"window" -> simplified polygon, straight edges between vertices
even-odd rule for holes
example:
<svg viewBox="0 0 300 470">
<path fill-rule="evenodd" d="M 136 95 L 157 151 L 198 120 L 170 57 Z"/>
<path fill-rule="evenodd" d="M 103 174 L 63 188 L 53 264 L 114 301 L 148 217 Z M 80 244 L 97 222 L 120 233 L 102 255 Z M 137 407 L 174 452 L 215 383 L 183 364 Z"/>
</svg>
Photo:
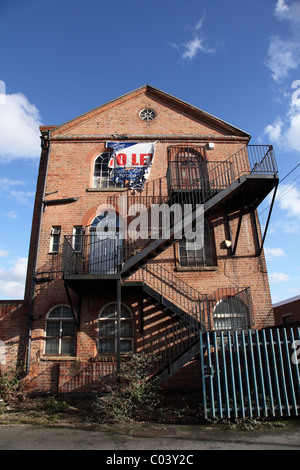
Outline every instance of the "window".
<svg viewBox="0 0 300 470">
<path fill-rule="evenodd" d="M 240 329 L 248 327 L 248 310 L 245 304 L 241 300 L 234 298 L 228 298 L 222 300 L 218 302 L 214 310 L 213 319 L 214 317 L 214 329 L 219 330 Z"/>
<path fill-rule="evenodd" d="M 60 240 L 61 228 L 60 226 L 53 226 L 51 230 L 50 248 L 50 252 L 53 253 L 58 253 L 59 251 Z"/>
<path fill-rule="evenodd" d="M 108 167 L 112 152 L 104 152 L 99 155 L 96 159 L 94 165 L 93 184 L 93 188 L 112 188 L 121 187 L 121 185 L 110 180 L 110 168 Z"/>
<path fill-rule="evenodd" d="M 76 331 L 75 324 L 72 312 L 70 308 L 63 305 L 54 307 L 48 314 L 46 321 L 46 337 L 45 354 L 62 355 L 75 355 L 75 339 Z"/>
<path fill-rule="evenodd" d="M 179 261 L 181 267 L 206 267 L 213 266 L 216 264 L 214 243 L 212 231 L 208 221 L 206 219 L 204 222 L 204 229 L 203 240 L 198 241 L 188 240 L 184 237 L 179 242 Z"/>
<path fill-rule="evenodd" d="M 292 323 L 292 315 L 291 313 L 287 313 L 289 314 L 282 315 L 282 318 L 283 324 L 287 324 Z"/>
<path fill-rule="evenodd" d="M 80 253 L 82 250 L 82 243 L 83 231 L 83 227 L 81 226 L 74 226 L 73 229 L 73 235 L 72 246 L 75 252 Z"/>
<path fill-rule="evenodd" d="M 151 121 L 156 118 L 156 113 L 153 109 L 147 108 L 142 110 L 141 110 L 139 114 L 140 118 L 144 121 L 148 121 L 147 122 Z"/>
<path fill-rule="evenodd" d="M 99 318 L 98 335 L 98 352 L 100 353 L 117 354 L 117 303 L 106 305 L 100 314 Z M 121 349 L 121 353 L 127 353 L 133 351 L 133 322 L 131 313 L 127 307 L 122 304 L 121 309 L 121 326 L 120 333 L 121 339 L 120 343 Z"/>
<path fill-rule="evenodd" d="M 203 150 L 198 147 L 197 149 L 189 147 L 185 148 L 179 148 L 177 153 L 175 156 L 175 161 L 171 162 L 172 170 L 172 179 L 178 189 L 191 190 L 200 190 L 200 194 L 204 197 L 209 187 L 208 164 L 203 155 Z"/>
</svg>

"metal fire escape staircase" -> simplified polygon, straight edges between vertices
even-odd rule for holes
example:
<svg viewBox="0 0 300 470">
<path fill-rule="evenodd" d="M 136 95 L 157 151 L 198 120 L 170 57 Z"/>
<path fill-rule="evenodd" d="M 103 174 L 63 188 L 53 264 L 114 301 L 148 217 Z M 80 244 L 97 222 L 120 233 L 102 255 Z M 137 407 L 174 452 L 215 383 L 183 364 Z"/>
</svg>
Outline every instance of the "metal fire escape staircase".
<svg viewBox="0 0 300 470">
<path fill-rule="evenodd" d="M 253 212 L 274 188 L 273 198 L 267 224 L 270 216 L 275 197 L 278 181 L 276 163 L 272 146 L 247 146 L 223 162 L 201 162 L 205 169 L 202 173 L 202 177 L 197 180 L 182 181 L 182 170 L 179 162 L 169 162 L 167 177 L 146 184 L 142 195 L 128 196 L 127 203 L 140 205 L 146 213 L 146 220 L 150 221 L 152 205 L 166 205 L 171 208 L 177 205 L 183 209 L 185 205 L 190 204 L 189 222 L 194 223 L 198 214 L 196 209 L 198 204 L 204 205 L 204 217 L 221 207 L 225 208 L 227 214 L 239 211 L 239 218 L 235 241 L 232 239 L 232 254 L 235 254 L 243 215 L 247 212 Z M 144 296 L 149 299 L 177 321 L 176 334 L 169 329 L 165 333 L 169 340 L 165 340 L 165 364 L 156 375 L 160 381 L 164 381 L 196 355 L 199 349 L 198 344 L 199 334 L 207 328 L 203 320 L 208 318 L 209 303 L 206 297 L 152 260 L 177 241 L 178 226 L 183 220 L 176 220 L 176 216 L 171 219 L 170 231 L 166 237 L 160 224 L 154 228 L 150 227 L 146 237 L 135 240 L 128 239 L 123 246 L 123 261 L 120 271 L 121 278 L 125 280 L 124 287 L 132 277 L 142 277 Z M 265 235 L 264 236 L 256 254 L 261 253 Z"/>
<path fill-rule="evenodd" d="M 199 333 L 206 331 L 206 326 L 205 321 L 208 317 L 208 313 L 206 310 L 208 307 L 207 296 L 202 294 L 185 282 L 155 262 L 150 262 L 140 269 L 123 284 L 128 286 L 137 281 L 141 281 L 142 285 L 144 298 L 149 300 L 153 304 L 159 307 L 161 310 L 174 319 L 174 323 L 162 331 L 156 348 L 155 344 L 149 344 L 150 350 L 158 352 L 161 359 L 153 376 L 161 383 L 166 380 L 183 366 L 195 357 L 199 352 Z"/>
<path fill-rule="evenodd" d="M 253 212 L 269 193 L 274 189 L 270 212 L 261 244 L 258 248 L 257 255 L 261 252 L 275 197 L 278 182 L 277 169 L 272 146 L 246 146 L 223 162 L 199 162 L 202 167 L 199 178 L 183 179 L 182 162 L 170 161 L 167 176 L 145 184 L 143 191 L 133 195 L 129 189 L 124 199 L 129 207 L 134 204 L 140 207 L 149 222 L 153 205 L 166 205 L 169 209 L 176 205 L 182 208 L 189 204 L 189 222 L 194 223 L 198 214 L 196 209 L 199 204 L 203 205 L 205 217 L 222 207 L 227 214 L 239 212 L 239 217 L 235 240 L 232 240 L 232 254 L 235 254 L 243 215 L 247 212 Z M 144 297 L 149 299 L 175 320 L 175 324 L 164 330 L 159 349 L 163 354 L 164 358 L 156 375 L 160 381 L 164 381 L 196 355 L 199 350 L 198 342 L 200 333 L 206 329 L 205 321 L 208 317 L 209 303 L 207 296 L 202 295 L 186 283 L 152 260 L 177 241 L 178 224 L 183 222 L 171 216 L 170 230 L 166 237 L 161 224 L 153 228 L 151 224 L 142 238 L 135 239 L 127 238 L 116 256 L 116 267 L 110 278 L 119 279 L 124 288 L 135 282 L 140 282 L 143 289 Z M 78 277 L 79 284 L 85 275 L 87 280 L 95 277 L 96 271 L 91 275 L 86 273 L 88 254 L 75 253 L 69 240 L 66 237 L 63 252 L 63 262 L 64 280 L 71 283 Z M 108 201 L 120 212 L 120 197 L 112 197 Z M 228 229 L 231 234 L 228 216 Z M 100 275 L 99 279 L 109 277 Z M 257 234 L 257 244 L 259 239 Z"/>
<path fill-rule="evenodd" d="M 138 195 L 132 198 L 132 203 L 145 207 L 149 215 L 153 204 L 166 204 L 170 207 L 178 204 L 184 211 L 184 206 L 190 205 L 192 209 L 189 214 L 191 223 L 195 222 L 197 215 L 196 209 L 198 204 L 204 204 L 204 217 L 223 206 L 227 213 L 239 212 L 239 228 L 244 214 L 249 211 L 254 212 L 258 206 L 275 187 L 269 217 L 273 206 L 278 182 L 276 162 L 272 146 L 246 146 L 223 162 L 199 162 L 203 166 L 202 175 L 196 182 L 191 178 L 183 180 L 182 175 L 181 162 L 170 162 L 165 182 L 163 178 L 150 183 L 153 193 L 153 199 L 148 196 Z M 128 239 L 123 246 L 123 263 L 120 270 L 121 277 L 126 277 L 157 256 L 167 248 L 177 241 L 178 224 L 183 221 L 173 218 L 167 238 L 161 232 L 161 227 L 156 227 L 157 233 L 153 235 L 153 226 L 149 231 L 148 236 L 143 239 L 134 240 Z M 237 237 L 233 245 L 234 255 L 238 239 L 239 232 L 238 228 Z M 258 249 L 258 255 L 262 249 L 262 244 Z M 161 188 L 167 189 L 168 193 L 164 193 Z M 145 198 L 151 203 L 145 204 Z M 262 242 L 264 241 L 265 233 Z"/>
</svg>

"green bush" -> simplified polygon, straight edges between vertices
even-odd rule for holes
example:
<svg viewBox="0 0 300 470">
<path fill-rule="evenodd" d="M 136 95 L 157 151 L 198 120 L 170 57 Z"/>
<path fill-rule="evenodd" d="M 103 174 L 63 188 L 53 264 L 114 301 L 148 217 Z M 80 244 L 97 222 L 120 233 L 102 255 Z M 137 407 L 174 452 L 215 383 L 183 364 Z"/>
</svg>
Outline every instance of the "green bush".
<svg viewBox="0 0 300 470">
<path fill-rule="evenodd" d="M 12 403 L 15 399 L 23 400 L 25 396 L 25 389 L 24 382 L 22 378 L 22 374 L 17 370 L 10 369 L 2 370 L 0 368 L 0 397 L 6 405 Z"/>
<path fill-rule="evenodd" d="M 97 399 L 93 406 L 93 416 L 95 420 L 102 422 L 117 422 L 148 419 L 151 413 L 153 413 L 159 408 L 161 401 L 160 391 L 154 379 L 148 380 L 150 374 L 154 364 L 157 360 L 156 355 L 140 353 L 142 354 L 131 354 L 127 361 L 122 363 L 120 372 L 118 378 L 118 383 L 107 387 L 108 394 Z"/>
</svg>

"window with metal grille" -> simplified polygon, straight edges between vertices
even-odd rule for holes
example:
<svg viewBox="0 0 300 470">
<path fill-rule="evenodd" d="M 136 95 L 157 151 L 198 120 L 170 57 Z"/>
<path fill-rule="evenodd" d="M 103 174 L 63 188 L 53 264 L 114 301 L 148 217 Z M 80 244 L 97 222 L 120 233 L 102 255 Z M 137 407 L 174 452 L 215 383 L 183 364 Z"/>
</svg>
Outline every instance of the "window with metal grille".
<svg viewBox="0 0 300 470">
<path fill-rule="evenodd" d="M 204 225 L 204 233 L 200 240 L 194 239 L 196 240 L 189 240 L 184 237 L 179 241 L 179 261 L 181 267 L 204 267 L 215 266 L 216 264 L 214 241 L 213 233 L 208 221 L 205 218 Z"/>
<path fill-rule="evenodd" d="M 73 315 L 71 310 L 68 306 L 60 305 L 50 310 L 46 318 L 46 326 L 45 331 L 46 335 L 45 340 L 45 354 L 50 355 L 75 355 L 75 343 L 76 329 Z"/>
<path fill-rule="evenodd" d="M 98 334 L 98 353 L 117 354 L 117 303 L 113 303 L 105 306 L 99 315 Z M 120 347 L 121 353 L 127 353 L 133 351 L 133 321 L 131 313 L 128 308 L 122 304 L 121 309 Z"/>
<path fill-rule="evenodd" d="M 121 187 L 121 185 L 110 180 L 110 174 L 111 171 L 108 165 L 112 154 L 112 152 L 104 152 L 99 155 L 96 159 L 94 165 L 93 184 L 93 188 L 114 188 Z"/>
<path fill-rule="evenodd" d="M 219 301 L 215 307 L 213 315 L 214 329 L 219 330 L 240 329 L 248 327 L 249 320 L 249 314 L 247 306 L 239 299 L 235 298 L 228 298 Z"/>
</svg>

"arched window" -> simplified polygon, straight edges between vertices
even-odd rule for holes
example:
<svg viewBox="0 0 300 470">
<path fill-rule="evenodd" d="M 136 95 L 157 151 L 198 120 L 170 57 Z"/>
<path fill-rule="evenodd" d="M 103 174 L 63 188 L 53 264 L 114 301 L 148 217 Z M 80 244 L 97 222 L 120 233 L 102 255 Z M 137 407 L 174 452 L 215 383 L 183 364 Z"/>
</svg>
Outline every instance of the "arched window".
<svg viewBox="0 0 300 470">
<path fill-rule="evenodd" d="M 240 299 L 234 298 L 228 298 L 222 300 L 218 302 L 214 310 L 213 316 L 214 326 L 214 330 L 219 330 L 240 329 L 248 327 L 248 320 L 249 316 L 248 313 L 248 309 L 244 303 Z"/>
<path fill-rule="evenodd" d="M 181 267 L 207 267 L 216 265 L 215 246 L 214 238 L 213 233 L 208 221 L 205 218 L 204 223 L 204 232 L 203 237 L 200 237 L 200 240 L 194 239 L 196 240 L 189 240 L 184 237 L 179 241 L 179 261 Z"/>
<path fill-rule="evenodd" d="M 98 352 L 101 353 L 117 354 L 117 303 L 112 303 L 105 306 L 100 313 L 99 317 L 98 334 Z M 121 309 L 120 347 L 121 353 L 127 353 L 133 351 L 133 321 L 131 312 L 126 306 L 122 304 Z"/>
<path fill-rule="evenodd" d="M 179 188 L 187 190 L 200 189 L 203 191 L 207 188 L 208 182 L 207 163 L 205 159 L 200 151 L 192 148 L 186 147 L 188 148 L 181 148 L 177 153 L 175 157 L 176 177 L 177 183 Z"/>
<path fill-rule="evenodd" d="M 96 159 L 94 164 L 93 183 L 93 188 L 109 188 L 120 187 L 120 184 L 114 182 L 110 180 L 110 169 L 108 166 L 112 153 L 108 151 L 100 154 Z"/>
<path fill-rule="evenodd" d="M 45 354 L 64 355 L 75 355 L 75 343 L 76 329 L 73 315 L 71 310 L 68 306 L 60 305 L 51 309 L 46 318 L 46 335 Z"/>
</svg>

